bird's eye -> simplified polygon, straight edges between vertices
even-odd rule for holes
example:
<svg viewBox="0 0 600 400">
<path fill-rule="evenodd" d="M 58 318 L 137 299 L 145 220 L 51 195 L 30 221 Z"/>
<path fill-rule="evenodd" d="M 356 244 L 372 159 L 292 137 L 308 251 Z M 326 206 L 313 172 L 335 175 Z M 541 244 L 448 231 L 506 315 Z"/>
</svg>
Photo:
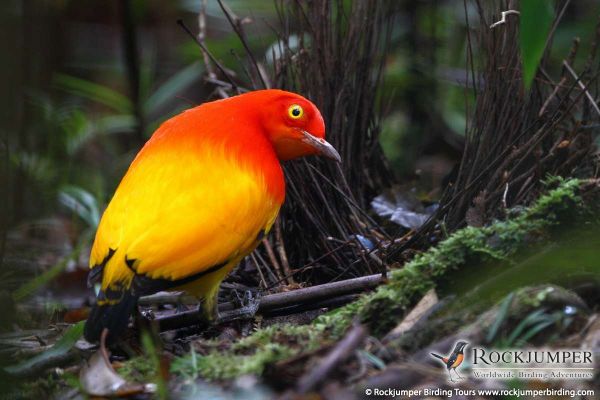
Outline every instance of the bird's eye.
<svg viewBox="0 0 600 400">
<path fill-rule="evenodd" d="M 302 117 L 304 113 L 304 111 L 302 107 L 298 105 L 295 104 L 295 105 L 290 106 L 288 110 L 288 115 L 293 119 L 298 119 Z"/>
</svg>

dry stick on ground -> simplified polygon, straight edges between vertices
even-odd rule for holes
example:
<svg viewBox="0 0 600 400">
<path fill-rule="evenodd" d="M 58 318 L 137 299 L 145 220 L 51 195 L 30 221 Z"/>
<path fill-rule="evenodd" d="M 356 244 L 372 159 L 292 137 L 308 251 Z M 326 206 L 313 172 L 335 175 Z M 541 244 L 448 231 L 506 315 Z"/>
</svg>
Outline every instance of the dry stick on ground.
<svg viewBox="0 0 600 400">
<path fill-rule="evenodd" d="M 344 300 L 352 298 L 347 295 L 373 289 L 385 280 L 381 275 L 377 274 L 330 283 L 292 291 L 273 294 L 262 297 L 259 302 L 258 313 L 262 313 L 273 312 L 277 310 L 279 314 L 286 313 L 284 309 L 289 308 L 290 314 L 298 312 L 298 309 L 320 308 L 324 306 L 322 301 L 327 300 L 331 300 L 335 303 L 339 302 L 339 298 L 345 296 Z M 197 325 L 200 318 L 199 310 L 194 310 L 156 318 L 155 320 L 158 324 L 161 331 L 171 330 L 181 328 L 187 326 Z M 219 304 L 219 312 L 229 311 L 234 308 L 232 303 Z M 142 297 L 141 301 L 145 301 Z"/>
<path fill-rule="evenodd" d="M 358 347 L 362 345 L 367 335 L 367 331 L 365 327 L 359 324 L 355 323 L 353 327 L 339 343 L 330 351 L 316 368 L 309 370 L 309 372 L 300 378 L 297 387 L 298 394 L 305 394 L 315 390 L 334 370 L 338 366 L 350 357 Z"/>
</svg>

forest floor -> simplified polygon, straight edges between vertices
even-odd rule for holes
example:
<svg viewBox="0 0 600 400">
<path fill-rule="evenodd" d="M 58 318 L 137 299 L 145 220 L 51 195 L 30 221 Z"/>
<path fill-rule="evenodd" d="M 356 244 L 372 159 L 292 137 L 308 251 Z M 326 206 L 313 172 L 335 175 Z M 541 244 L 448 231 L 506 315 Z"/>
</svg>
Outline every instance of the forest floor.
<svg viewBox="0 0 600 400">
<path fill-rule="evenodd" d="M 562 348 L 598 350 L 600 339 L 598 262 L 600 185 L 599 180 L 553 179 L 546 183 L 546 191 L 528 208 L 507 210 L 507 217 L 483 227 L 464 227 L 402 266 L 342 292 L 299 300 L 305 309 L 274 308 L 259 310 L 253 318 L 220 324 L 206 330 L 194 325 L 192 310 L 182 319 L 171 305 L 173 296 L 143 303 L 142 313 L 155 319 L 139 337 L 133 328 L 130 337 L 108 355 L 80 338 L 82 330 L 81 316 L 85 295 L 73 288 L 85 286 L 77 259 L 57 279 L 61 292 L 50 290 L 15 305 L 16 320 L 11 323 L 29 327 L 1 335 L 3 357 L 9 361 L 3 377 L 19 384 L 10 384 L 3 398 L 82 398 L 82 392 L 100 396 L 133 395 L 139 398 L 213 396 L 248 398 L 293 397 L 317 392 L 324 398 L 363 398 L 365 390 L 375 388 L 467 390 L 526 388 L 600 389 L 598 374 L 583 380 L 550 379 L 534 381 L 477 379 L 467 362 L 460 370 L 465 379 L 455 382 L 448 381 L 444 366 L 429 353 L 448 354 L 457 341 L 466 341 L 470 346 L 497 349 L 524 348 Z M 49 264 L 62 254 L 30 254 L 33 259 L 45 256 Z M 338 304 L 321 302 L 329 296 L 340 300 Z"/>
</svg>

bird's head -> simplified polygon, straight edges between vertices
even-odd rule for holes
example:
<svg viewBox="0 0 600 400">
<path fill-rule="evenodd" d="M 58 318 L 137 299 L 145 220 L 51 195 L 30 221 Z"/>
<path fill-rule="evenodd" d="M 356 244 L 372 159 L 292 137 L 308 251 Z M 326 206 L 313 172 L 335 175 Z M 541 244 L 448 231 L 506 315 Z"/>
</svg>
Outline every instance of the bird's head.
<svg viewBox="0 0 600 400">
<path fill-rule="evenodd" d="M 301 96 L 293 93 L 279 90 L 264 90 L 264 91 L 253 92 L 261 98 L 261 122 L 270 142 L 273 146 L 279 159 L 283 161 L 309 155 L 320 155 L 341 162 L 341 157 L 333 146 L 325 140 L 325 124 L 320 112 L 313 103 Z"/>
<path fill-rule="evenodd" d="M 463 341 L 458 341 L 460 342 L 457 342 L 455 347 L 455 351 L 459 352 L 463 352 L 465 347 L 469 344 L 468 343 Z"/>
</svg>

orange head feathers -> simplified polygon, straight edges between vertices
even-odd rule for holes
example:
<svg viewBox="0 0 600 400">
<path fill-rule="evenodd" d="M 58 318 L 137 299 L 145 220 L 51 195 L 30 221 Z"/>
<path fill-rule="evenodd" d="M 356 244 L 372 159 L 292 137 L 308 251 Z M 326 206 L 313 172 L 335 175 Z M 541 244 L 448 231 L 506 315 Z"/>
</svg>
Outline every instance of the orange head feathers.
<svg viewBox="0 0 600 400">
<path fill-rule="evenodd" d="M 257 91 L 252 94 L 258 101 L 261 107 L 260 114 L 261 121 L 269 140 L 273 146 L 279 159 L 284 161 L 308 155 L 322 155 L 337 161 L 341 160 L 338 153 L 325 139 L 325 124 L 320 112 L 314 104 L 301 96 L 292 93 L 276 90 Z"/>
<path fill-rule="evenodd" d="M 197 120 L 205 126 L 212 122 L 206 120 L 207 114 L 211 114 L 210 119 L 219 125 L 219 129 L 204 128 L 204 132 L 209 130 L 219 136 L 216 140 L 227 140 L 227 135 L 232 135 L 230 144 L 234 147 L 238 144 L 247 144 L 250 148 L 254 148 L 261 143 L 256 141 L 257 128 L 269 142 L 280 160 L 285 161 L 308 155 L 322 155 L 340 162 L 340 157 L 338 153 L 325 139 L 325 124 L 320 112 L 314 104 L 300 95 L 280 90 L 271 89 L 255 91 L 213 102 L 207 103 L 186 112 L 195 114 L 204 121 Z M 230 122 L 236 125 L 231 131 L 224 129 Z M 246 143 L 245 138 L 251 141 Z"/>
</svg>

